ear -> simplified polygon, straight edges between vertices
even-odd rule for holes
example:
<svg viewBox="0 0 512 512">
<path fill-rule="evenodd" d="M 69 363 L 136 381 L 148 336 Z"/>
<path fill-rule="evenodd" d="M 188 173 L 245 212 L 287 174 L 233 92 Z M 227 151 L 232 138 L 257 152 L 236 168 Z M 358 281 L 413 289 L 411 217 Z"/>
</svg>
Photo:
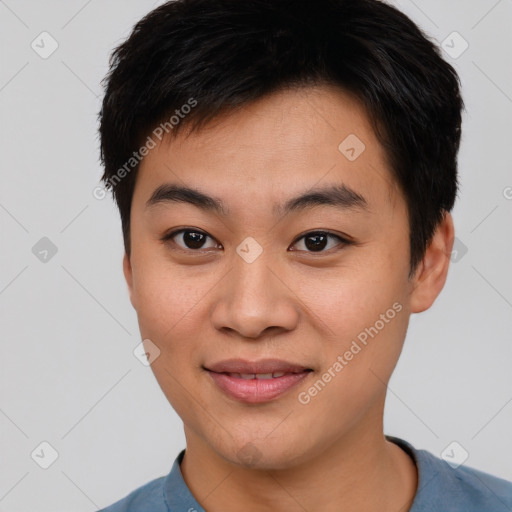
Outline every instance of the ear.
<svg viewBox="0 0 512 512">
<path fill-rule="evenodd" d="M 422 261 L 419 265 L 413 278 L 413 287 L 410 298 L 410 307 L 412 313 L 419 313 L 430 308 L 444 286 L 448 271 L 454 240 L 454 228 L 452 216 L 449 212 L 445 212 L 443 220 L 439 224 L 427 249 L 424 257 Z"/>
<path fill-rule="evenodd" d="M 135 304 L 133 286 L 133 273 L 131 264 L 129 256 L 128 256 L 125 251 L 123 259 L 123 271 L 127 285 L 129 293 L 130 300 L 134 308 L 137 309 Z"/>
</svg>

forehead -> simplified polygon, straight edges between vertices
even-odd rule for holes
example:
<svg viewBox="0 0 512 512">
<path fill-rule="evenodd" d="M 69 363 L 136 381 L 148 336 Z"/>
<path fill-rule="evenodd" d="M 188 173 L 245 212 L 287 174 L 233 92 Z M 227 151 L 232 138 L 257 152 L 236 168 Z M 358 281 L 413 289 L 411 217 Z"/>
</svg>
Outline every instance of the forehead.
<svg viewBox="0 0 512 512">
<path fill-rule="evenodd" d="M 199 131 L 191 132 L 186 126 L 177 136 L 164 138 L 144 158 L 139 168 L 135 194 L 140 201 L 146 201 L 158 186 L 171 182 L 189 186 L 227 200 L 235 209 L 251 202 L 268 206 L 268 201 L 277 204 L 307 189 L 333 183 L 343 184 L 358 192 L 379 208 L 395 201 L 396 183 L 391 174 L 386 154 L 377 139 L 365 110 L 353 95 L 329 86 L 318 86 L 277 92 L 219 116 Z"/>
</svg>

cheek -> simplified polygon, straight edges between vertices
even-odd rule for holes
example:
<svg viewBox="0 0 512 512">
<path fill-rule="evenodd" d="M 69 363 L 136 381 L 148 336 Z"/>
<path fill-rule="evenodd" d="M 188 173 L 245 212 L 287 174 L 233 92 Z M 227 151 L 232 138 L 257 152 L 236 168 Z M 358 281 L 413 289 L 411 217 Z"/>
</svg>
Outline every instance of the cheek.
<svg viewBox="0 0 512 512">
<path fill-rule="evenodd" d="M 181 417 L 190 419 L 195 415 L 194 408 L 190 408 L 190 393 L 197 395 L 194 391 L 196 384 L 196 372 L 192 366 L 197 358 L 198 341 L 201 337 L 201 327 L 205 323 L 198 321 L 197 316 L 200 312 L 201 300 L 207 292 L 208 286 L 203 289 L 200 282 L 194 282 L 194 286 L 178 272 L 167 270 L 153 264 L 149 266 L 140 266 L 137 278 L 137 296 L 138 306 L 137 313 L 140 332 L 143 339 L 149 339 L 160 349 L 160 355 L 152 362 L 151 368 L 160 387 L 168 400 Z"/>
<path fill-rule="evenodd" d="M 368 263 L 360 266 L 335 268 L 331 271 L 319 273 L 315 276 L 310 272 L 305 272 L 295 278 L 294 291 L 317 320 L 327 333 L 342 339 L 357 335 L 359 331 L 372 324 L 396 302 L 401 302 L 404 289 L 404 280 L 397 272 L 385 265 L 386 261 L 382 260 Z"/>
<path fill-rule="evenodd" d="M 397 301 L 391 304 L 358 314 L 356 310 L 352 315 L 347 310 L 340 313 L 333 328 L 337 334 L 335 339 L 326 340 L 322 345 L 324 355 L 322 369 L 316 381 L 308 388 L 301 389 L 300 403 L 303 404 L 303 414 L 316 418 L 318 428 L 335 436 L 340 425 L 333 425 L 332 418 L 343 418 L 345 429 L 359 420 L 385 392 L 387 383 L 393 372 L 401 352 L 407 327 L 408 319 L 405 307 Z"/>
<path fill-rule="evenodd" d="M 338 269 L 330 275 L 317 280 L 308 277 L 298 281 L 298 290 L 297 294 L 312 313 L 311 318 L 322 332 L 324 342 L 322 348 L 323 355 L 322 362 L 325 369 L 332 368 L 340 355 L 343 359 L 343 369 L 336 380 L 343 388 L 363 391 L 370 378 L 379 389 L 383 385 L 376 376 L 385 381 L 390 377 L 401 351 L 408 323 L 407 307 L 404 294 L 406 270 L 402 271 L 393 268 L 389 258 L 382 257 L 363 267 Z"/>
<path fill-rule="evenodd" d="M 192 328 L 196 308 L 206 296 L 211 285 L 208 278 L 193 277 L 176 266 L 172 266 L 169 262 L 163 261 L 157 257 L 146 256 L 134 263 L 134 293 L 137 305 L 137 312 L 141 333 L 145 337 L 157 340 L 162 344 L 166 344 L 168 340 L 182 336 Z"/>
</svg>

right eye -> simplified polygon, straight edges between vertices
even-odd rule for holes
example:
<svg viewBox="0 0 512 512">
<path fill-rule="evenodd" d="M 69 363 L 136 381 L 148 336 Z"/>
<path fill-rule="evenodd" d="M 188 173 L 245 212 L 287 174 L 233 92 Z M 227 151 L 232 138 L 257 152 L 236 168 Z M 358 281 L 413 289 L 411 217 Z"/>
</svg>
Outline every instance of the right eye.
<svg viewBox="0 0 512 512">
<path fill-rule="evenodd" d="M 170 245 L 178 245 L 179 250 L 197 252 L 201 249 L 204 249 L 207 239 L 211 239 L 213 243 L 210 247 L 206 247 L 206 249 L 217 248 L 220 244 L 216 243 L 212 237 L 204 232 L 193 228 L 186 228 L 173 231 L 164 235 L 160 240 L 163 242 Z"/>
</svg>

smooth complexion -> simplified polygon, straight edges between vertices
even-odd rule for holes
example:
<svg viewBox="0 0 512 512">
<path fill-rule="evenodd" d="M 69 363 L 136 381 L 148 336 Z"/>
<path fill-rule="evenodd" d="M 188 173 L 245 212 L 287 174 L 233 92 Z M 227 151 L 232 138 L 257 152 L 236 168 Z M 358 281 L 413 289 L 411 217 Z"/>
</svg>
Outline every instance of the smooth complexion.
<svg viewBox="0 0 512 512">
<path fill-rule="evenodd" d="M 143 339 L 150 339 L 162 351 L 151 367 L 164 394 L 183 420 L 187 446 L 181 469 L 188 486 L 207 512 L 246 511 L 408 511 L 417 488 L 417 470 L 408 455 L 383 436 L 383 414 L 387 385 L 401 352 L 410 315 L 429 309 L 445 284 L 454 235 L 452 217 L 447 213 L 413 278 L 409 279 L 409 228 L 406 204 L 364 110 L 350 94 L 325 86 L 279 92 L 223 116 L 196 133 L 185 132 L 156 146 L 141 162 L 131 209 L 131 256 L 124 256 L 124 272 Z M 204 367 L 230 357 L 254 361 L 266 358 L 278 358 L 314 369 L 299 385 L 275 399 L 260 403 L 247 403 L 229 397 L 217 387 Z M 298 401 L 299 392 L 307 390 L 349 348 L 353 340 L 397 302 L 404 307 L 306 406 Z M 293 197 L 331 185 L 344 185 L 364 198 L 367 207 L 318 204 L 284 213 L 280 207 Z M 163 200 L 147 205 L 155 190 L 163 184 L 186 186 L 223 201 L 223 210 L 215 211 L 180 200 Z M 365 143 L 365 150 L 352 162 L 337 147 L 351 133 Z M 235 251 L 248 236 L 257 241 L 263 252 L 250 264 Z M 332 236 L 319 251 L 306 234 L 319 231 L 328 232 L 351 242 L 347 244 Z M 188 232 L 161 240 L 181 228 Z"/>
</svg>

